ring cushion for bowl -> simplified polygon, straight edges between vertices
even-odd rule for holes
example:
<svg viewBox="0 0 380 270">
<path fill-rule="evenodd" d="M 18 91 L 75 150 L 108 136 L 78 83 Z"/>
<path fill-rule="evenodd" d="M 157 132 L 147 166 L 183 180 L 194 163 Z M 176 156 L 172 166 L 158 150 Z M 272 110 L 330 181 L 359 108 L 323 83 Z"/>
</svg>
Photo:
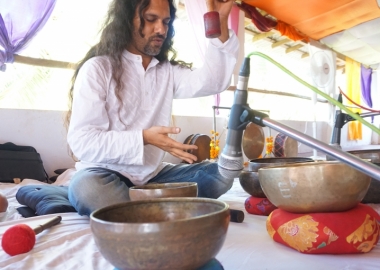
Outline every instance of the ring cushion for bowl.
<svg viewBox="0 0 380 270">
<path fill-rule="evenodd" d="M 251 196 L 245 200 L 245 207 L 246 211 L 250 214 L 258 215 L 267 216 L 274 210 L 278 208 L 272 204 L 267 198 L 262 198 Z"/>
<path fill-rule="evenodd" d="M 314 213 L 299 214 L 287 212 L 283 210 L 279 209 L 274 210 L 269 216 L 266 223 L 267 231 L 273 240 L 296 250 L 302 253 L 311 254 L 338 254 L 365 253 L 370 251 L 376 246 L 379 239 L 380 221 L 380 216 L 374 209 L 364 204 L 360 204 L 354 208 L 344 212 Z"/>
</svg>

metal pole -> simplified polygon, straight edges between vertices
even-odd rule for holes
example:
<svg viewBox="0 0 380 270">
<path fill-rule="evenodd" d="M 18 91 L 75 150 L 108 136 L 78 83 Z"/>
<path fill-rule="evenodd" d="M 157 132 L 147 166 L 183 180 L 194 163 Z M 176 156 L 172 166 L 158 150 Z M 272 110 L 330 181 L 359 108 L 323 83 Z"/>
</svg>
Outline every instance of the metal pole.
<svg viewBox="0 0 380 270">
<path fill-rule="evenodd" d="M 216 133 L 216 122 L 215 109 L 231 109 L 231 107 L 214 106 L 213 106 L 212 105 L 213 111 L 213 129 Z"/>
<path fill-rule="evenodd" d="M 216 107 L 214 105 L 213 107 L 213 131 L 217 132 L 216 131 L 216 120 L 215 111 Z"/>
<path fill-rule="evenodd" d="M 278 122 L 265 117 L 262 120 L 263 125 L 267 126 L 296 140 L 310 147 L 315 148 L 325 153 L 325 154 L 337 159 L 342 162 L 366 174 L 379 181 L 380 181 L 380 167 L 372 163 L 366 161 L 356 156 L 333 147 L 329 145 L 319 141 L 311 137 Z"/>
</svg>

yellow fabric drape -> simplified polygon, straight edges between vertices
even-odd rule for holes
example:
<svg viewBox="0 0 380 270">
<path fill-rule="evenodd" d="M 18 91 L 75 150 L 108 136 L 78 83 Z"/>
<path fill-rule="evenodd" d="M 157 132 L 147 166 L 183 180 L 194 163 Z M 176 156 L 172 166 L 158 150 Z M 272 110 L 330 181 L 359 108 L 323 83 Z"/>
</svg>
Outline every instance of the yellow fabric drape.
<svg viewBox="0 0 380 270">
<path fill-rule="evenodd" d="M 353 101 L 360 105 L 361 102 L 361 67 L 359 63 L 347 57 L 346 58 L 345 68 L 346 70 L 347 96 Z M 358 121 L 352 121 L 348 123 L 348 140 L 362 140 L 362 124 Z M 361 113 L 361 109 L 352 108 L 354 109 L 350 109 L 355 113 Z M 348 99 L 349 106 L 354 104 Z"/>
</svg>

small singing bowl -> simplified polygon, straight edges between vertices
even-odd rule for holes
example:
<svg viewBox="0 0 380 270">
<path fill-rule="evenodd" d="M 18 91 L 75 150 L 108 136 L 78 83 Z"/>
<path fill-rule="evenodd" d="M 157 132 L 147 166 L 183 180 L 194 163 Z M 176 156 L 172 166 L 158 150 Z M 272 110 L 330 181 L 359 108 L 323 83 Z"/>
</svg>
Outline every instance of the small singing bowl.
<svg viewBox="0 0 380 270">
<path fill-rule="evenodd" d="M 180 197 L 197 197 L 198 191 L 197 182 L 179 182 L 177 183 L 154 183 L 148 184 L 141 186 L 136 186 L 129 188 L 129 196 L 131 201 L 157 198 Z"/>
<path fill-rule="evenodd" d="M 230 212 L 228 203 L 214 199 L 202 198 L 160 198 L 156 199 L 137 201 L 131 201 L 102 208 L 94 211 L 90 216 L 90 224 L 96 245 L 105 259 L 118 269 L 150 270 L 155 269 L 166 270 L 181 269 L 197 269 L 206 264 L 217 255 L 224 243 L 230 220 Z"/>
<path fill-rule="evenodd" d="M 251 195 L 255 197 L 262 198 L 266 198 L 266 196 L 261 188 L 258 176 L 258 169 L 265 167 L 276 166 L 286 164 L 306 162 L 311 162 L 314 160 L 310 158 L 300 157 L 285 157 L 281 158 L 280 157 L 276 158 L 262 158 L 250 160 L 248 165 L 248 169 L 241 172 L 239 176 L 239 180 L 240 184 L 244 191 Z"/>
<path fill-rule="evenodd" d="M 349 153 L 359 157 L 363 159 L 368 159 L 373 163 L 380 163 L 380 149 L 367 149 L 363 150 L 358 150 L 346 151 Z"/>
<path fill-rule="evenodd" d="M 277 207 L 286 211 L 296 213 L 325 212 L 332 212 L 345 211 L 355 207 L 362 201 L 368 190 L 371 178 L 367 175 L 343 163 L 336 161 L 319 161 L 321 162 L 289 164 L 273 167 L 263 168 L 259 169 L 259 181 L 264 192 L 268 199 Z"/>
</svg>

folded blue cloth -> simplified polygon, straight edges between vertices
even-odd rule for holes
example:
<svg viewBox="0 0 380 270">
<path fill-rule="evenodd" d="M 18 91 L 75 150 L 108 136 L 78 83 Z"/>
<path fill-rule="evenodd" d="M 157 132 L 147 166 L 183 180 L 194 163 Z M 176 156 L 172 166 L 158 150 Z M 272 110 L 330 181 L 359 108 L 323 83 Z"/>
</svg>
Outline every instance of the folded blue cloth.
<svg viewBox="0 0 380 270">
<path fill-rule="evenodd" d="M 221 264 L 217 259 L 214 258 L 212 259 L 207 263 L 203 266 L 195 270 L 224 270 L 223 266 Z M 114 270 L 119 270 L 116 268 L 114 268 Z"/>
<path fill-rule="evenodd" d="M 26 215 L 30 215 L 32 211 L 37 215 L 43 215 L 59 213 L 72 212 L 76 212 L 75 208 L 71 205 L 68 199 L 68 186 L 41 185 L 28 185 L 20 188 L 16 194 L 16 198 L 19 203 L 28 207 L 32 210 L 26 211 L 25 207 L 20 207 L 19 211 L 22 216 Z"/>
<path fill-rule="evenodd" d="M 211 260 L 203 266 L 197 269 L 200 270 L 224 270 L 223 266 L 221 264 L 217 259 L 214 258 Z"/>
</svg>

